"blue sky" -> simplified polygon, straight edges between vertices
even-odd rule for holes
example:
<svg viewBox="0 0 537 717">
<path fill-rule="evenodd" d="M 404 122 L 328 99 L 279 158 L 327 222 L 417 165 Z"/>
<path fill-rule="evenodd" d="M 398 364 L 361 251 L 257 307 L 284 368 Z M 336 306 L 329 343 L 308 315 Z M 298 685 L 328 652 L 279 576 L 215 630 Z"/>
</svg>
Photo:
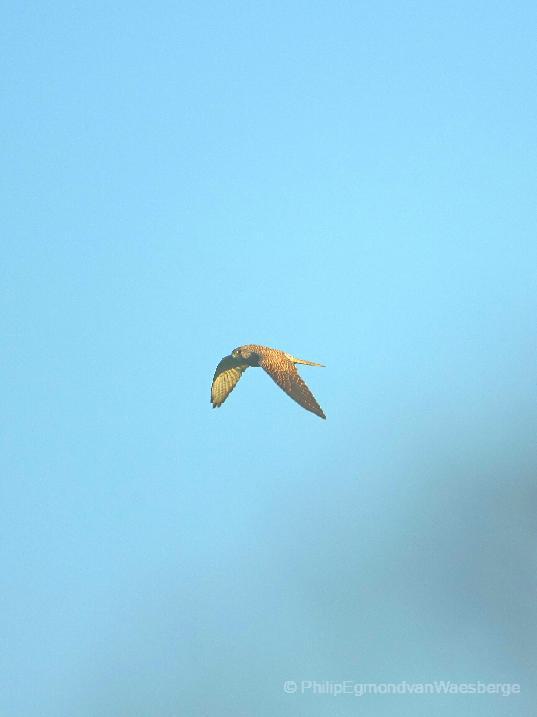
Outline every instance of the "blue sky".
<svg viewBox="0 0 537 717">
<path fill-rule="evenodd" d="M 5 5 L 0 30 L 2 61 L 2 337 L 2 630 L 0 712 L 26 716 L 327 715 L 531 715 L 535 699 L 535 477 L 536 153 L 535 4 L 527 2 L 118 3 L 22 3 Z M 328 416 L 325 422 L 299 408 L 260 371 L 250 370 L 221 410 L 209 407 L 210 382 L 218 359 L 243 343 L 264 343 L 327 366 L 300 370 Z M 440 680 L 521 683 L 520 696 L 330 696 L 283 693 L 283 681 L 422 682 Z"/>
</svg>

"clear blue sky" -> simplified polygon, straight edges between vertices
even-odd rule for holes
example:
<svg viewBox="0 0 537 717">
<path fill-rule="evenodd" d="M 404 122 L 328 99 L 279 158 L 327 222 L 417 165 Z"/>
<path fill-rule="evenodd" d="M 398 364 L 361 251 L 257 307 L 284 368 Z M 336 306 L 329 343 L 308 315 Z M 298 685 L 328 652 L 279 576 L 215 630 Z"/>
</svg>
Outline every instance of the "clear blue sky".
<svg viewBox="0 0 537 717">
<path fill-rule="evenodd" d="M 535 522 L 537 182 L 535 2 L 274 2 L 38 3 L 5 3 L 0 24 L 1 71 L 2 225 L 1 580 L 0 713 L 9 717 L 120 717 L 356 715 L 533 715 L 537 632 Z M 301 371 L 329 418 L 323 422 L 288 399 L 261 371 L 250 370 L 222 409 L 211 410 L 208 391 L 215 365 L 237 345 L 263 343 L 327 365 Z M 521 696 L 338 696 L 283 693 L 284 680 L 421 681 L 520 682 Z"/>
</svg>

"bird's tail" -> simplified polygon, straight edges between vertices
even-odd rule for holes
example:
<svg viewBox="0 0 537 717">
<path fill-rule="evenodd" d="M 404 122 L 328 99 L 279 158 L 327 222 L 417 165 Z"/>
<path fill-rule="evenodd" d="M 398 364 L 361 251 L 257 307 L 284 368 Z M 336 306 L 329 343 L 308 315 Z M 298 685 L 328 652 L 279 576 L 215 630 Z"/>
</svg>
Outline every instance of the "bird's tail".
<svg viewBox="0 0 537 717">
<path fill-rule="evenodd" d="M 321 367 L 326 367 L 322 364 L 321 364 L 313 362 L 300 359 L 286 353 L 286 357 L 294 363 L 297 364 L 307 365 Z"/>
</svg>

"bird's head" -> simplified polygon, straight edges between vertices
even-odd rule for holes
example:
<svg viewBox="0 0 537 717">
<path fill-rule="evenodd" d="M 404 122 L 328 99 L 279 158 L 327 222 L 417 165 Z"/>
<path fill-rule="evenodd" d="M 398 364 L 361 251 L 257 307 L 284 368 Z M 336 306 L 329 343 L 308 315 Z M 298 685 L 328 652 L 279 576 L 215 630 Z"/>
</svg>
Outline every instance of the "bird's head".
<svg viewBox="0 0 537 717">
<path fill-rule="evenodd" d="M 245 361 L 251 365 L 257 365 L 259 358 L 258 354 L 248 348 L 243 346 L 244 347 L 239 347 L 233 350 L 231 355 L 236 359 Z"/>
<path fill-rule="evenodd" d="M 250 357 L 251 353 L 252 352 L 242 347 L 238 347 L 232 351 L 232 356 L 237 359 L 241 359 L 241 358 L 246 360 Z"/>
</svg>

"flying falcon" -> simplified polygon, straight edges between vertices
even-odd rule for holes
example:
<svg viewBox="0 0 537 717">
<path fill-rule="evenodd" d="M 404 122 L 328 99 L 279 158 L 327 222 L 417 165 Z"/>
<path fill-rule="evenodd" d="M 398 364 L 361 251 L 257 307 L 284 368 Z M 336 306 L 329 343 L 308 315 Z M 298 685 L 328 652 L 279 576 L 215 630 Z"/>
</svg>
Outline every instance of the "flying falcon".
<svg viewBox="0 0 537 717">
<path fill-rule="evenodd" d="M 299 375 L 294 364 L 317 366 L 324 365 L 299 359 L 285 352 L 276 349 L 258 345 L 246 345 L 237 348 L 219 362 L 214 375 L 211 390 L 211 400 L 213 408 L 220 407 L 237 384 L 243 372 L 249 367 L 262 367 L 278 385 L 285 392 L 305 409 L 324 419 L 326 416 L 305 383 Z"/>
</svg>

